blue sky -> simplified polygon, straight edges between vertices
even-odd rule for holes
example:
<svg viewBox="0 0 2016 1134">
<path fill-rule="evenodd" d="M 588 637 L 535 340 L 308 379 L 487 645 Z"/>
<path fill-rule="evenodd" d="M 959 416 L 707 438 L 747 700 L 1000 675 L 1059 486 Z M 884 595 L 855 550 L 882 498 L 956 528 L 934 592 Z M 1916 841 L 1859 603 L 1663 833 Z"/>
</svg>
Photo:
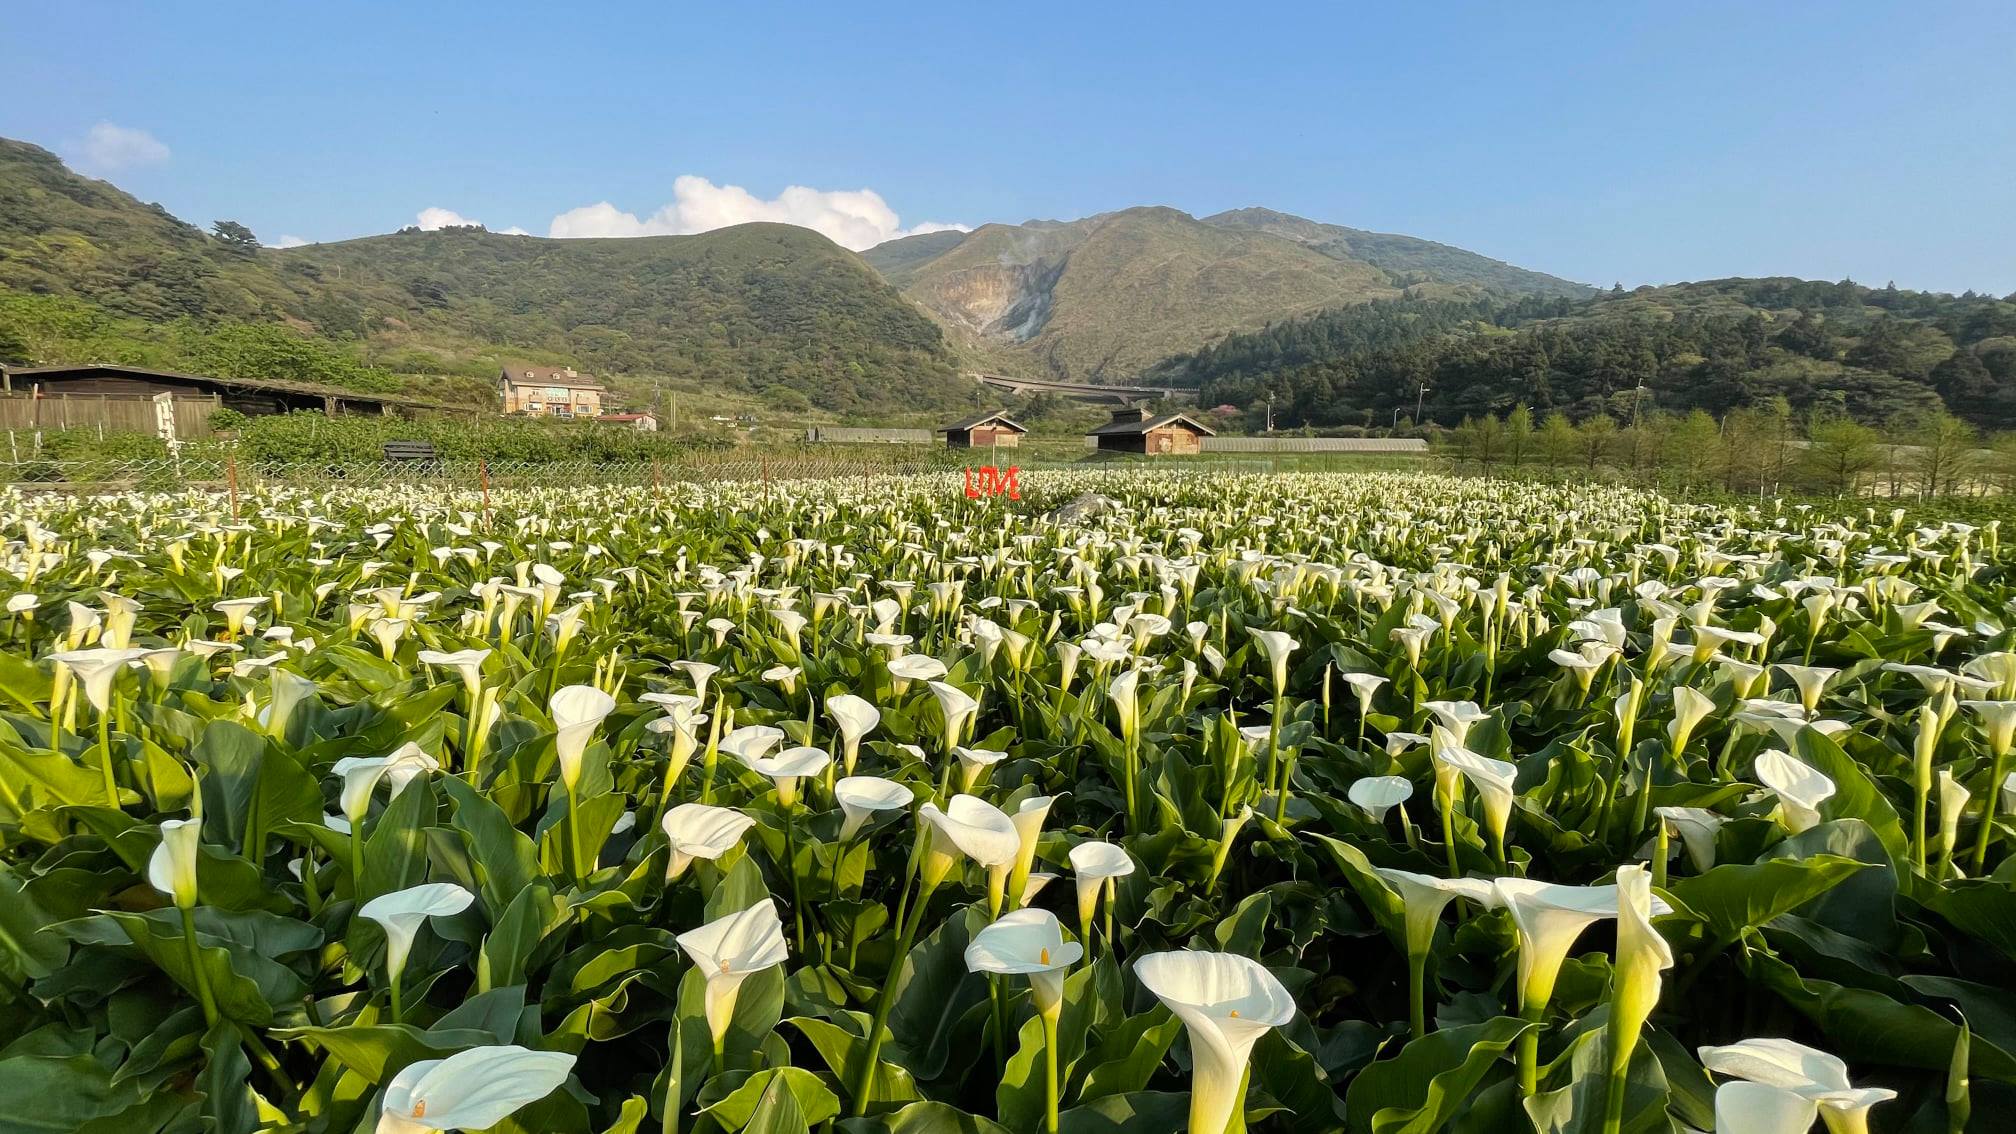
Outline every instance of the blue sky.
<svg viewBox="0 0 2016 1134">
<path fill-rule="evenodd" d="M 2016 5 L 2007 2 L 1310 4 L 608 4 L 87 3 L 47 0 L 0 9 L 7 68 L 0 134 L 37 142 L 194 222 L 238 218 L 265 238 L 339 239 L 411 225 L 426 208 L 533 232 L 682 231 L 749 216 L 801 217 L 854 244 L 920 225 L 1070 217 L 1151 202 L 1199 214 L 1257 204 L 1332 222 L 1435 239 L 1598 285 L 1777 274 L 1954 290 L 2016 291 Z"/>
</svg>

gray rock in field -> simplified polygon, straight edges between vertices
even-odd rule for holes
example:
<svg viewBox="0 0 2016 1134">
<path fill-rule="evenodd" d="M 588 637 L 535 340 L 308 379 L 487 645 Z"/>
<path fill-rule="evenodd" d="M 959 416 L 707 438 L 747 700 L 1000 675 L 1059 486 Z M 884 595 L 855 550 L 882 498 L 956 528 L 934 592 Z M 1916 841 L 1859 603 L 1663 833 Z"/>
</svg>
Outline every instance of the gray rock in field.
<svg viewBox="0 0 2016 1134">
<path fill-rule="evenodd" d="M 1045 518 L 1054 522 L 1071 522 L 1118 511 L 1122 507 L 1118 501 L 1098 493 L 1088 491 L 1046 514 Z"/>
</svg>

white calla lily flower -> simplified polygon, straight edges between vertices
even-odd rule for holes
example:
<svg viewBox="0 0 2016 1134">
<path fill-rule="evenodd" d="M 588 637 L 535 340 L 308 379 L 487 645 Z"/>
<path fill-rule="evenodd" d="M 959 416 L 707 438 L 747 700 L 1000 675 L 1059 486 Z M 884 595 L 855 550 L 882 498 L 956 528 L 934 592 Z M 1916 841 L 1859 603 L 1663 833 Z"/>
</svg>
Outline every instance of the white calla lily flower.
<svg viewBox="0 0 2016 1134">
<path fill-rule="evenodd" d="M 1403 776 L 1388 776 L 1365 777 L 1354 781 L 1346 791 L 1349 801 L 1363 810 L 1377 823 L 1383 823 L 1385 815 L 1393 808 L 1402 805 L 1413 796 L 1414 790 L 1412 783 Z"/>
<path fill-rule="evenodd" d="M 1132 875 L 1136 869 L 1134 861 L 1121 846 L 1104 841 L 1088 840 L 1072 847 L 1067 854 L 1074 876 L 1081 937 L 1089 939 L 1091 925 L 1102 891 L 1110 895 L 1118 878 Z"/>
<path fill-rule="evenodd" d="M 943 724 L 942 739 L 944 753 L 949 754 L 959 745 L 963 727 L 978 714 L 978 701 L 958 687 L 933 679 L 927 686 L 938 704 Z"/>
<path fill-rule="evenodd" d="M 830 762 L 830 756 L 822 749 L 809 746 L 796 746 L 771 755 L 744 757 L 744 763 L 752 770 L 772 780 L 780 803 L 788 808 L 797 802 L 799 783 L 802 778 L 820 774 Z"/>
<path fill-rule="evenodd" d="M 432 1131 L 477 1131 L 496 1126 L 518 1110 L 549 1095 L 564 1082 L 575 1064 L 575 1055 L 553 1051 L 535 1051 L 513 1045 L 470 1048 L 441 1060 L 425 1060 L 407 1064 L 385 1087 L 375 1134 L 421 1134 Z"/>
<path fill-rule="evenodd" d="M 420 928 L 431 917 L 455 915 L 468 908 L 474 901 L 474 894 L 460 885 L 442 882 L 421 884 L 373 898 L 357 910 L 358 916 L 377 922 L 383 930 L 387 941 L 387 970 L 393 973 L 402 972 Z"/>
<path fill-rule="evenodd" d="M 872 776 L 848 776 L 837 781 L 834 788 L 835 800 L 842 810 L 843 820 L 839 835 L 842 844 L 851 841 L 865 823 L 878 812 L 905 809 L 914 801 L 914 792 L 909 786 L 885 778 Z"/>
<path fill-rule="evenodd" d="M 94 709 L 102 715 L 109 709 L 112 687 L 120 673 L 148 652 L 144 649 L 95 647 L 84 649 L 62 651 L 48 655 L 47 660 L 67 666 L 82 685 L 87 699 Z"/>
<path fill-rule="evenodd" d="M 1252 1048 L 1267 1031 L 1291 1022 L 1296 1006 L 1278 978 L 1254 960 L 1240 955 L 1197 951 L 1178 951 L 1146 954 L 1135 963 L 1135 971 L 1142 984 L 1184 1022 L 1191 1042 L 1192 1081 L 1188 1131 L 1192 1134 L 1224 1134 L 1242 1103 L 1241 1092 Z"/>
<path fill-rule="evenodd" d="M 1755 1082 L 1736 1081 L 1725 1083 L 1717 1089 L 1714 1100 L 1715 1134 L 1807 1134 L 1817 1114 L 1817 1104 L 1810 1098 L 1786 1089 Z"/>
<path fill-rule="evenodd" d="M 880 724 L 881 712 L 870 702 L 853 694 L 841 694 L 827 699 L 826 712 L 833 720 L 842 740 L 842 767 L 850 777 L 855 771 L 861 741 Z"/>
<path fill-rule="evenodd" d="M 1811 828 L 1820 822 L 1819 807 L 1835 794 L 1836 786 L 1831 779 L 1788 753 L 1778 750 L 1768 750 L 1757 757 L 1754 763 L 1754 774 L 1761 783 L 1775 793 L 1779 801 L 1779 812 L 1788 830 L 1796 834 Z"/>
<path fill-rule="evenodd" d="M 615 699 L 607 693 L 591 685 L 573 685 L 557 690 L 549 700 L 549 712 L 555 727 L 555 747 L 563 783 L 570 792 L 577 788 L 584 771 L 583 762 L 586 751 L 595 738 L 595 732 L 616 707 Z"/>
<path fill-rule="evenodd" d="M 670 852 L 665 877 L 667 881 L 678 879 L 694 859 L 716 860 L 739 844 L 742 837 L 755 823 L 755 819 L 735 809 L 690 802 L 677 805 L 667 810 L 661 821 L 661 827 L 668 840 Z"/>
<path fill-rule="evenodd" d="M 198 818 L 165 820 L 160 825 L 161 841 L 150 857 L 147 870 L 149 883 L 157 890 L 170 897 L 178 908 L 185 910 L 192 909 L 198 902 L 197 874 L 201 840 L 201 822 Z"/>
<path fill-rule="evenodd" d="M 1085 955 L 1081 943 L 1065 941 L 1060 921 L 1046 910 L 1022 909 L 1005 914 L 975 933 L 963 954 L 968 971 L 996 975 L 1019 975 L 1028 977 L 1037 1013 L 1053 1019 L 1061 1012 L 1066 971 Z"/>
<path fill-rule="evenodd" d="M 1269 665 L 1272 688 L 1277 696 L 1284 693 L 1287 685 L 1290 656 L 1301 644 L 1297 639 L 1285 632 L 1277 630 L 1248 627 L 1248 633 L 1260 648 Z"/>
<path fill-rule="evenodd" d="M 715 920 L 680 935 L 675 939 L 706 979 L 705 1012 L 715 1047 L 719 1050 L 734 1014 L 740 987 L 748 976 L 783 963 L 788 955 L 788 947 L 773 900 L 767 898 L 750 908 Z"/>
</svg>

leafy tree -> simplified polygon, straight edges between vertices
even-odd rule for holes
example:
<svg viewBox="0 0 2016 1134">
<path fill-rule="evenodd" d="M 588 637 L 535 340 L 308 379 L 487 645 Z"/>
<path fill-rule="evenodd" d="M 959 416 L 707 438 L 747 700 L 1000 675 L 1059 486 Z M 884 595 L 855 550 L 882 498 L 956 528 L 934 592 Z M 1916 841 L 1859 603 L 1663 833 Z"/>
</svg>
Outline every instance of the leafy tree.
<svg viewBox="0 0 2016 1134">
<path fill-rule="evenodd" d="M 1983 470 L 2005 494 L 2016 490 L 2016 433 L 2001 433 L 1993 439 Z"/>
<path fill-rule="evenodd" d="M 1505 457 L 1505 435 L 1503 423 L 1493 415 L 1487 414 L 1476 421 L 1476 440 L 1478 461 L 1488 468 Z"/>
<path fill-rule="evenodd" d="M 1914 486 L 1924 495 L 1950 494 L 1957 491 L 1977 466 L 1978 460 L 1975 450 L 1980 441 L 1978 431 L 1967 422 L 1949 413 L 1941 411 L 1926 415 L 1918 421 L 1907 437 L 1916 450 L 1913 466 Z"/>
<path fill-rule="evenodd" d="M 236 255 L 249 256 L 256 252 L 260 246 L 259 240 L 250 228 L 239 222 L 228 220 L 218 220 L 213 226 L 213 233 L 217 239 L 221 241 L 226 249 Z"/>
<path fill-rule="evenodd" d="M 1722 464 L 1722 439 L 1719 425 L 1705 411 L 1696 409 L 1683 416 L 1673 424 L 1663 451 L 1665 463 L 1678 477 L 1683 484 L 1691 486 L 1705 483 Z"/>
<path fill-rule="evenodd" d="M 1575 427 L 1565 413 L 1557 411 L 1547 416 L 1539 433 L 1539 447 L 1549 469 L 1557 469 L 1574 459 L 1578 449 L 1578 435 Z"/>
<path fill-rule="evenodd" d="M 1815 418 L 1808 426 L 1808 444 L 1804 463 L 1815 483 L 1835 496 L 1857 493 L 1863 478 L 1881 462 L 1881 436 L 1876 430 L 1839 414 L 1825 414 Z"/>
<path fill-rule="evenodd" d="M 1617 439 L 1617 423 L 1606 414 L 1598 414 L 1581 423 L 1576 429 L 1578 453 L 1586 468 L 1593 470 L 1612 459 Z"/>
<path fill-rule="evenodd" d="M 1534 428 L 1532 411 L 1522 403 L 1512 409 L 1505 420 L 1505 454 L 1507 461 L 1515 467 L 1522 466 L 1531 454 L 1534 444 Z"/>
</svg>

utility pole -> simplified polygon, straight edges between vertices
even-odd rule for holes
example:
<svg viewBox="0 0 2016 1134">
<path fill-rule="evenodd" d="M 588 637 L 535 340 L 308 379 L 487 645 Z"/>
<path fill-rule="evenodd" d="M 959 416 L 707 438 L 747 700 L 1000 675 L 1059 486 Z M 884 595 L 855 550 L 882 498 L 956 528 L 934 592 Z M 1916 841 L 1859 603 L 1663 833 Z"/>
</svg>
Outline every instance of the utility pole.
<svg viewBox="0 0 2016 1134">
<path fill-rule="evenodd" d="M 1414 419 L 1417 428 L 1420 424 L 1426 388 L 1425 382 L 1424 382 L 1417 386 L 1417 407 Z"/>
<path fill-rule="evenodd" d="M 1274 399 L 1274 395 L 1270 392 L 1267 397 L 1266 428 L 1266 432 L 1271 435 L 1274 431 L 1274 413 L 1273 409 Z"/>
<path fill-rule="evenodd" d="M 1640 427 L 1640 407 L 1643 393 L 1647 392 L 1648 387 L 1642 384 L 1634 386 L 1634 396 L 1631 423 L 1632 440 L 1631 445 L 1631 462 L 1633 470 L 1637 469 L 1640 456 L 1641 431 Z"/>
</svg>

